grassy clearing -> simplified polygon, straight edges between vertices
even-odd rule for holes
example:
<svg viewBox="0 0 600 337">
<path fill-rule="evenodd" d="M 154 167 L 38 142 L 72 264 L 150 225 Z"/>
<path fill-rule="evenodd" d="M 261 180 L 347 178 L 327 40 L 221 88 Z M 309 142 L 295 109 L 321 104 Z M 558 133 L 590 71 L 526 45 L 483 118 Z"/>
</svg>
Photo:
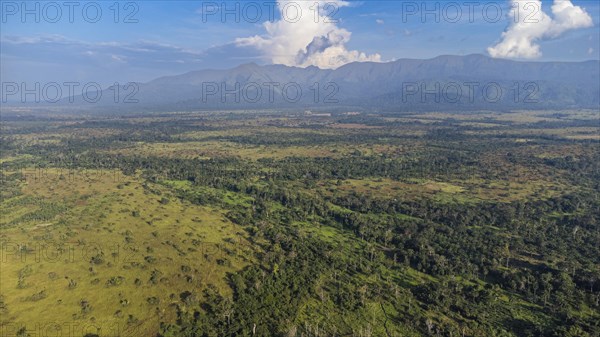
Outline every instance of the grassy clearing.
<svg viewBox="0 0 600 337">
<path fill-rule="evenodd" d="M 58 171 L 48 170 L 46 179 L 30 180 L 23 183 L 24 196 L 2 202 L 10 208 L 11 217 L 2 221 L 14 221 L 20 214 L 37 211 L 23 203 L 23 199 L 62 200 L 63 210 L 49 219 L 30 218 L 2 231 L 3 252 L 9 252 L 2 259 L 1 293 L 8 312 L 2 319 L 2 324 L 65 322 L 91 323 L 95 322 L 134 330 L 145 336 L 157 332 L 159 320 L 176 317 L 176 305 L 185 305 L 180 296 L 185 290 L 201 298 L 202 289 L 213 284 L 225 295 L 231 291 L 226 282 L 226 274 L 239 270 L 250 263 L 252 247 L 248 244 L 242 230 L 227 220 L 220 209 L 196 206 L 179 200 L 161 186 L 143 184 L 135 178 L 121 176 L 117 181 L 113 177 L 96 175 L 95 180 L 86 180 L 81 177 L 70 180 L 60 179 Z M 20 207 L 28 212 L 12 212 L 13 207 Z"/>
<path fill-rule="evenodd" d="M 523 179 L 512 181 L 472 179 L 459 181 L 443 182 L 424 179 L 410 179 L 406 181 L 398 181 L 382 178 L 375 179 L 350 179 L 341 181 L 341 184 L 335 187 L 335 193 L 354 193 L 386 198 L 402 197 L 407 198 L 424 198 L 446 203 L 454 202 L 459 203 L 476 203 L 484 201 L 491 201 L 510 202 L 516 200 L 525 200 L 533 198 L 545 199 L 563 193 L 569 189 L 561 183 L 542 180 L 529 180 Z M 333 180 L 319 184 L 325 194 L 330 194 L 331 185 L 337 185 Z"/>
</svg>

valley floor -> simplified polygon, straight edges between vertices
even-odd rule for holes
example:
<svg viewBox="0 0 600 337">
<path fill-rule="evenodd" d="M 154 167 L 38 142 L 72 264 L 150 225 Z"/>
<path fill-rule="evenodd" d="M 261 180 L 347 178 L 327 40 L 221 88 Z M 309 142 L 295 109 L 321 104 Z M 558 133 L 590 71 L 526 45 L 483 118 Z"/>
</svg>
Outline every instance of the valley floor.
<svg viewBox="0 0 600 337">
<path fill-rule="evenodd" d="M 1 248 L 0 305 L 2 336 L 54 335 L 87 336 L 600 336 L 600 205 L 599 198 L 600 164 L 598 112 L 581 110 L 456 113 L 334 113 L 330 116 L 270 111 L 172 113 L 119 116 L 50 115 L 46 117 L 3 115 L 0 144 L 2 172 L 0 235 Z"/>
</svg>

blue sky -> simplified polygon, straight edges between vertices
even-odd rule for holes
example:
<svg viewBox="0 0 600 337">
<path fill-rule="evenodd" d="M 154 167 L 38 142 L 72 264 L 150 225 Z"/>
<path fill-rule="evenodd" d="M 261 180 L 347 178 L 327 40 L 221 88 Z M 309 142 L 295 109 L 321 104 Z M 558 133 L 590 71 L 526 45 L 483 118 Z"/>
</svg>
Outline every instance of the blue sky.
<svg viewBox="0 0 600 337">
<path fill-rule="evenodd" d="M 510 1 L 500 0 L 488 7 L 489 18 L 482 15 L 482 7 L 490 1 L 479 2 L 471 16 L 465 3 L 474 1 L 351 1 L 327 8 L 322 4 L 317 21 L 329 15 L 335 22 L 307 27 L 302 21 L 278 27 L 279 32 L 267 37 L 264 23 L 273 13 L 275 21 L 283 21 L 273 2 L 241 2 L 227 1 L 152 1 L 120 2 L 118 16 L 113 1 L 88 3 L 80 2 L 69 19 L 68 8 L 60 1 L 62 16 L 57 16 L 56 8 L 41 2 L 27 3 L 26 7 L 39 15 L 38 23 L 35 14 L 22 15 L 22 1 L 2 1 L 1 52 L 2 82 L 92 81 L 106 85 L 114 82 L 147 81 L 160 76 L 207 68 L 229 68 L 247 62 L 263 64 L 274 63 L 303 66 L 314 64 L 320 66 L 322 61 L 307 52 L 298 64 L 292 64 L 297 58 L 293 55 L 283 61 L 274 50 L 278 42 L 289 37 L 291 44 L 284 43 L 283 49 L 298 49 L 297 39 L 307 38 L 323 57 L 334 55 L 337 63 L 329 63 L 333 67 L 355 60 L 389 61 L 400 58 L 430 58 L 445 54 L 488 54 L 488 48 L 500 42 L 502 33 L 509 27 Z M 583 7 L 594 23 L 535 40 L 541 51 L 534 61 L 576 61 L 599 59 L 600 41 L 600 1 L 573 0 L 572 5 Z M 437 23 L 432 13 L 422 19 L 420 5 L 438 12 L 440 19 Z M 552 0 L 542 0 L 542 10 L 551 15 Z M 239 21 L 231 14 L 222 19 L 223 5 L 237 13 Z M 455 20 L 457 12 L 451 4 L 461 4 L 461 19 Z M 331 30 L 335 33 L 318 40 L 320 32 Z M 256 20 L 257 5 L 263 11 L 260 19 Z M 102 16 L 95 16 L 96 6 L 102 9 Z M 303 15 L 312 17 L 316 14 L 305 9 Z M 502 11 L 498 19 L 494 18 L 499 7 Z M 124 23 L 128 15 L 135 22 Z M 81 10 L 87 5 L 87 17 Z M 308 47 L 305 42 L 299 42 L 302 47 Z"/>
</svg>

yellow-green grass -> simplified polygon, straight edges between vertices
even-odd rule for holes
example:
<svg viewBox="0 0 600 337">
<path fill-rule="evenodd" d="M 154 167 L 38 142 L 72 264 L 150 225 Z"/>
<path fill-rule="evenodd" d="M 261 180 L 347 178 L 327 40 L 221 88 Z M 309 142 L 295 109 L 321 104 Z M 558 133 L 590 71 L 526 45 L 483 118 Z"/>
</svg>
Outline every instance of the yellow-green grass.
<svg viewBox="0 0 600 337">
<path fill-rule="evenodd" d="M 175 304 L 185 308 L 179 295 L 187 290 L 201 299 L 204 287 L 212 284 L 227 296 L 231 291 L 226 281 L 226 275 L 242 268 L 251 262 L 253 247 L 248 243 L 241 228 L 226 220 L 221 210 L 193 205 L 173 197 L 167 189 L 158 185 L 144 187 L 137 178 L 97 174 L 92 180 L 82 177 L 60 179 L 57 171 L 49 170 L 45 179 L 30 179 L 23 183 L 24 196 L 37 196 L 53 202 L 62 202 L 67 209 L 49 220 L 40 221 L 32 220 L 6 227 L 6 223 L 16 218 L 3 219 L 1 237 L 3 249 L 0 293 L 8 310 L 2 317 L 0 324 L 46 325 L 52 322 L 67 324 L 83 324 L 96 322 L 101 327 L 116 327 L 136 331 L 135 335 L 156 334 L 160 320 L 171 321 L 175 319 Z M 82 312 L 82 303 L 85 299 L 91 307 L 90 312 Z M 154 270 L 161 271 L 152 283 L 150 279 Z M 15 212 L 22 213 L 21 205 L 11 205 Z M 68 287 L 72 279 L 77 285 Z M 169 202 L 159 202 L 163 198 L 168 198 Z"/>
<path fill-rule="evenodd" d="M 370 145 L 359 145 L 333 144 L 300 146 L 300 145 L 285 146 L 277 145 L 249 145 L 236 143 L 228 141 L 191 141 L 189 142 L 167 143 L 146 143 L 140 142 L 124 148 L 114 149 L 105 151 L 112 154 L 137 155 L 153 157 L 192 159 L 204 159 L 224 157 L 238 157 L 249 160 L 257 160 L 263 158 L 269 158 L 280 159 L 288 157 L 319 157 L 342 158 L 358 151 L 363 155 L 392 154 L 401 154 L 409 150 L 402 146 L 380 144 Z"/>
<path fill-rule="evenodd" d="M 507 127 L 507 128 L 496 130 L 465 131 L 466 134 L 477 135 L 513 135 L 518 136 L 522 135 L 539 136 L 551 136 L 575 139 L 597 139 L 600 129 L 600 128 L 590 127 L 567 127 L 555 129 L 543 128 L 512 129 Z"/>
<path fill-rule="evenodd" d="M 348 193 L 353 192 L 383 198 L 393 198 L 398 196 L 433 199 L 442 202 L 448 202 L 471 203 L 485 201 L 491 201 L 510 202 L 516 200 L 526 200 L 532 198 L 545 199 L 568 192 L 569 188 L 565 184 L 554 181 L 543 180 L 539 178 L 528 180 L 526 176 L 520 179 L 502 180 L 494 180 L 490 181 L 476 178 L 466 180 L 446 181 L 436 181 L 428 179 L 410 179 L 406 181 L 398 181 L 390 179 L 354 179 L 342 180 L 338 186 L 337 181 L 326 181 L 319 184 L 325 193 Z M 335 192 L 330 191 L 334 188 Z"/>
<path fill-rule="evenodd" d="M 0 158 L 0 164 L 2 164 L 16 161 L 21 160 L 33 159 L 34 158 L 32 155 L 28 154 L 23 154 L 21 155 L 13 156 L 3 157 L 5 158 Z"/>
<path fill-rule="evenodd" d="M 422 113 L 414 115 L 408 115 L 396 120 L 410 120 L 428 122 L 445 120 L 450 119 L 467 122 L 486 122 L 491 121 L 510 122 L 516 124 L 527 124 L 541 122 L 553 122 L 569 120 L 598 120 L 598 115 L 597 111 L 589 110 L 565 111 L 540 111 L 529 110 L 525 111 L 514 111 L 509 113 L 503 112 L 493 112 L 485 111 L 469 113 L 451 113 L 451 114 L 439 112 Z"/>
</svg>

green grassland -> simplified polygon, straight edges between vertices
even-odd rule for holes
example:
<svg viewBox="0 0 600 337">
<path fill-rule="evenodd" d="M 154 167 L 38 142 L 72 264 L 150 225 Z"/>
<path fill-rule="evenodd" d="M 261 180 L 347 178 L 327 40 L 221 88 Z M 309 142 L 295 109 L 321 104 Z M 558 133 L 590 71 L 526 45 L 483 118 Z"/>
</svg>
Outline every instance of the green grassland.
<svg viewBox="0 0 600 337">
<path fill-rule="evenodd" d="M 223 211 L 218 208 L 197 206 L 177 199 L 160 185 L 143 183 L 137 178 L 91 171 L 84 175 L 62 176 L 59 170 L 49 169 L 41 176 L 27 178 L 21 184 L 22 195 L 3 201 L 2 238 L 5 249 L 2 266 L 2 290 L 3 302 L 9 312 L 3 316 L 3 321 L 34 322 L 43 318 L 44 322 L 59 322 L 66 319 L 84 322 L 102 322 L 99 326 L 119 326 L 124 330 L 146 335 L 156 333 L 161 319 L 174 320 L 176 316 L 175 308 L 172 304 L 180 300 L 180 294 L 190 290 L 196 292 L 212 285 L 225 294 L 232 293 L 225 281 L 225 275 L 252 263 L 254 248 L 247 243 L 242 230 L 224 217 Z M 58 211 L 47 216 L 40 216 L 49 199 L 60 205 Z"/>
</svg>

